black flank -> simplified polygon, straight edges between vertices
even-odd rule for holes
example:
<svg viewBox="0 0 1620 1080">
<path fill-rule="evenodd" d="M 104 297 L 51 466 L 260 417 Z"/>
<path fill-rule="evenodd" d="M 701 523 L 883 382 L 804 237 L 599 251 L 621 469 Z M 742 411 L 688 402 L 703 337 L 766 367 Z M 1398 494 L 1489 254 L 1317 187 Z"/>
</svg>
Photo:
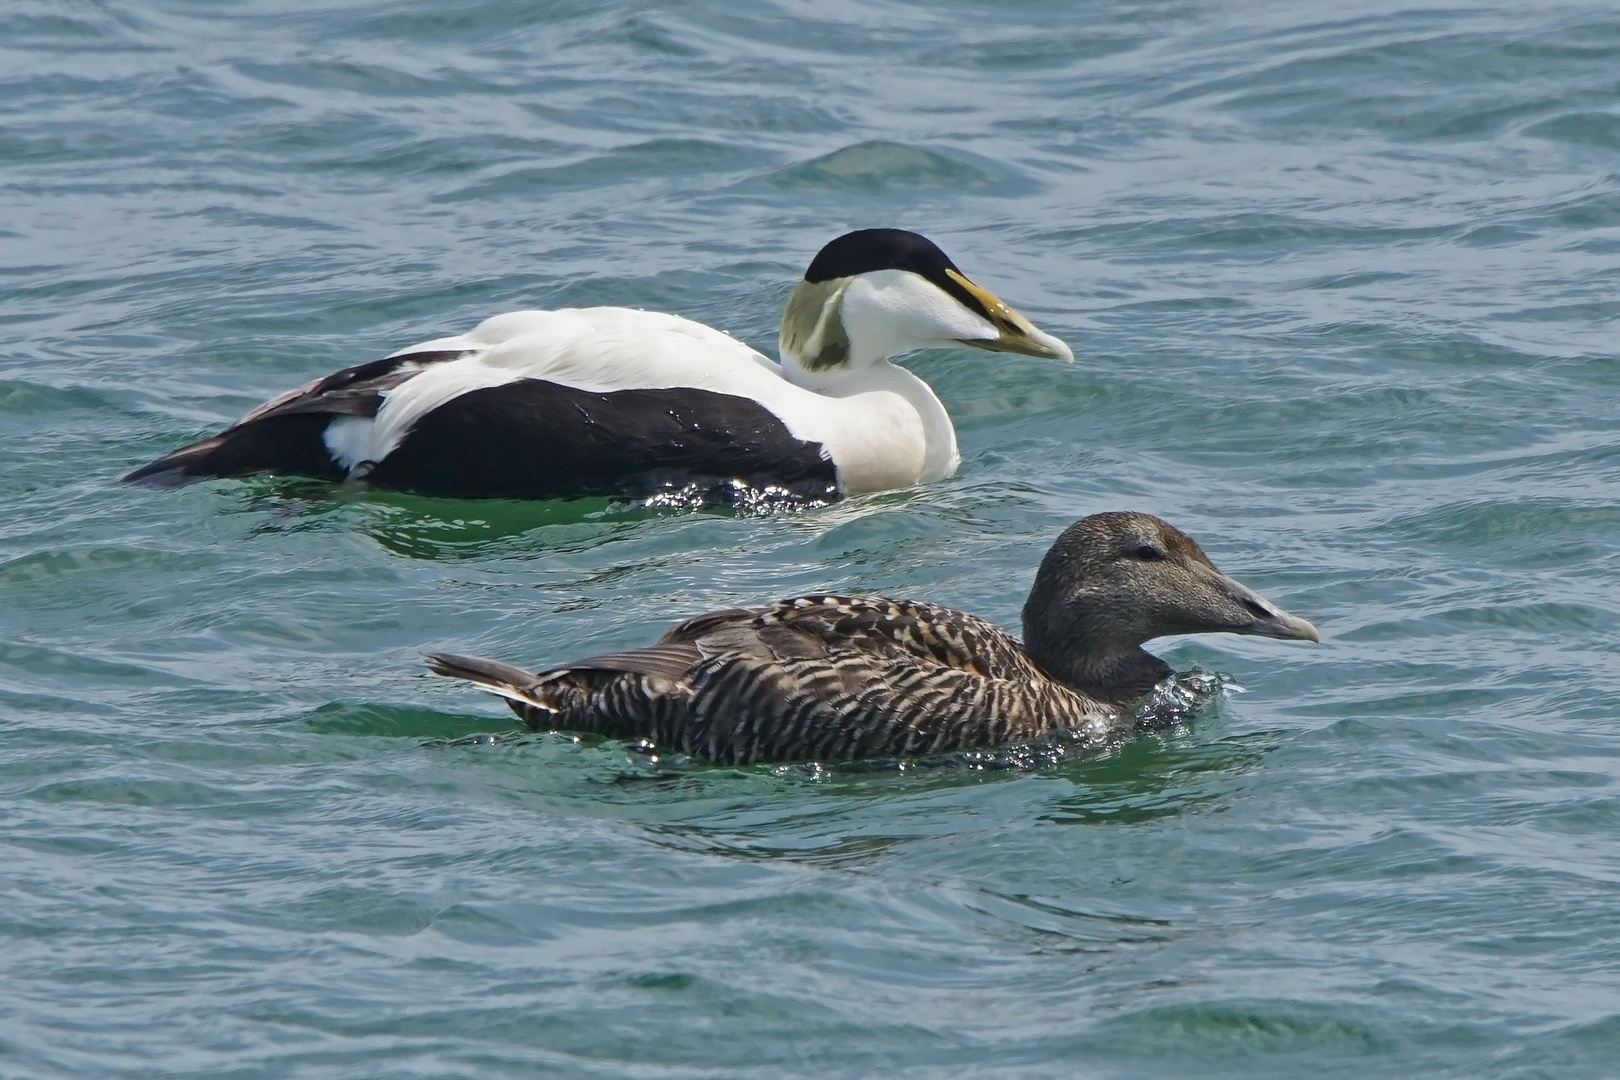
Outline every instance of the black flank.
<svg viewBox="0 0 1620 1080">
<path fill-rule="evenodd" d="M 820 444 L 796 440 L 773 413 L 750 399 L 693 388 L 641 389 L 593 392 L 541 380 L 525 380 L 464 393 L 421 417 L 399 445 L 366 475 L 372 485 L 429 495 L 542 499 L 582 495 L 640 494 L 694 483 L 719 489 L 736 479 L 753 488 L 779 485 L 803 497 L 836 498 L 836 470 Z"/>
</svg>

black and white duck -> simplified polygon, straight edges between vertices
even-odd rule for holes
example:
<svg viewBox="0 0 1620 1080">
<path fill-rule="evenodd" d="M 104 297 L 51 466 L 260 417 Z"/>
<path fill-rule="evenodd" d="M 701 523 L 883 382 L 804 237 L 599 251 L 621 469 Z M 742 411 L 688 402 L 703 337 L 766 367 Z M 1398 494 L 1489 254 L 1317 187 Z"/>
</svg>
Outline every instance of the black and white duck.
<svg viewBox="0 0 1620 1080">
<path fill-rule="evenodd" d="M 720 763 L 908 757 L 1023 742 L 1117 718 L 1173 670 L 1141 645 L 1159 636 L 1222 632 L 1317 642 L 1317 629 L 1218 571 L 1196 542 L 1163 520 L 1143 513 L 1113 512 L 1086 517 L 1064 531 L 1044 557 L 1023 610 L 1023 644 L 994 623 L 935 604 L 882 598 L 811 595 L 764 606 L 712 612 L 681 622 L 649 647 L 597 656 L 536 673 L 484 658 L 437 653 L 427 656 L 433 672 L 470 681 L 502 698 L 533 729 L 579 731 L 651 742 L 666 750 Z"/>
<path fill-rule="evenodd" d="M 714 328 L 673 315 L 615 307 L 520 311 L 494 316 L 463 335 L 422 342 L 374 362 L 337 372 L 266 402 L 220 433 L 167 454 L 123 477 L 127 481 L 167 487 L 206 478 L 268 473 L 296 475 L 437 496 L 541 499 L 582 495 L 638 495 L 684 489 L 722 499 L 733 489 L 771 489 L 814 499 L 912 486 L 950 476 L 960 463 L 954 429 L 942 403 L 926 383 L 890 360 L 911 350 L 960 346 L 1072 361 L 1071 350 L 970 279 L 931 240 L 900 229 L 870 229 L 843 235 L 823 247 L 787 300 L 779 334 L 780 363 Z"/>
</svg>

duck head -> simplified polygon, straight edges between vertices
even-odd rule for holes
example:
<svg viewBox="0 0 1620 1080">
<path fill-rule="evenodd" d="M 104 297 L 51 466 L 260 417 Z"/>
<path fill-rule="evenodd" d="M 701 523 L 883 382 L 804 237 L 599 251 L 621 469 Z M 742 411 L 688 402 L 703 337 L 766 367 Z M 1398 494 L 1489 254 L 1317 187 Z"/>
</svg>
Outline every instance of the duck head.
<svg viewBox="0 0 1620 1080">
<path fill-rule="evenodd" d="M 915 233 L 894 229 L 870 229 L 848 233 L 832 241 L 819 252 L 786 302 L 778 346 L 785 369 L 821 375 L 869 367 L 912 349 L 964 346 L 1070 361 L 1073 353 L 1062 341 L 1036 328 L 1023 316 L 962 273 L 937 245 Z"/>
<path fill-rule="evenodd" d="M 1022 614 L 1027 653 L 1047 673 L 1105 702 L 1124 705 L 1171 673 L 1169 665 L 1140 649 L 1144 643 L 1159 636 L 1221 632 L 1317 642 L 1320 635 L 1311 623 L 1289 613 L 1217 569 L 1195 541 L 1165 521 L 1143 513 L 1115 512 L 1086 517 L 1063 532 L 1043 559 Z"/>
</svg>

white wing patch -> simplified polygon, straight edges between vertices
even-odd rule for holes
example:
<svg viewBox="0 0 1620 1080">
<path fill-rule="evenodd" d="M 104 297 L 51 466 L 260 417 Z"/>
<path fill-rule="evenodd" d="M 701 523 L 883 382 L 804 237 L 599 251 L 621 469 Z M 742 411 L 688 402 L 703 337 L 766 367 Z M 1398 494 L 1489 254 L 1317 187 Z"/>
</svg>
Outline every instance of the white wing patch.
<svg viewBox="0 0 1620 1080">
<path fill-rule="evenodd" d="M 356 416 L 338 416 L 330 422 L 323 433 L 323 442 L 332 458 L 346 470 L 352 471 L 361 461 L 366 460 L 365 455 L 369 446 L 374 422 L 371 418 Z"/>
</svg>

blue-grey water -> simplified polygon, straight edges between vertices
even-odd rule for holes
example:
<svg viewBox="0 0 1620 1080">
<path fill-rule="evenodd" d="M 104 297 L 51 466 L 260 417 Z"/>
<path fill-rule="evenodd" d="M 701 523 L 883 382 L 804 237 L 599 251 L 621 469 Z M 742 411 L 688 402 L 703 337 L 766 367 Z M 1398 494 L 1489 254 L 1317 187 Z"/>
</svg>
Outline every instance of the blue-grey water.
<svg viewBox="0 0 1620 1080">
<path fill-rule="evenodd" d="M 1620 445 L 1620 15 L 1612 5 L 1186 2 L 724 2 L 6 0 L 0 21 L 0 1075 L 10 1077 L 1607 1077 L 1620 1072 Z M 1074 346 L 1074 366 L 961 351 L 911 359 L 957 417 L 964 465 L 951 481 L 789 516 L 629 513 L 603 503 L 489 504 L 356 494 L 261 479 L 155 492 L 118 486 L 119 474 L 300 382 L 513 308 L 609 303 L 676 311 L 773 351 L 781 301 L 821 242 L 873 224 L 925 231 L 969 273 Z M 1219 637 L 1160 642 L 1176 666 L 1228 673 L 1245 687 L 1180 727 L 1095 758 L 1021 772 L 945 768 L 850 774 L 692 768 L 659 777 L 617 745 L 523 736 L 496 702 L 422 672 L 419 650 L 446 646 L 536 664 L 644 642 L 683 614 L 822 588 L 948 601 L 1013 626 L 1036 560 L 1065 523 L 1113 507 L 1159 512 L 1201 540 L 1218 564 L 1322 627 L 1321 646 Z"/>
</svg>

